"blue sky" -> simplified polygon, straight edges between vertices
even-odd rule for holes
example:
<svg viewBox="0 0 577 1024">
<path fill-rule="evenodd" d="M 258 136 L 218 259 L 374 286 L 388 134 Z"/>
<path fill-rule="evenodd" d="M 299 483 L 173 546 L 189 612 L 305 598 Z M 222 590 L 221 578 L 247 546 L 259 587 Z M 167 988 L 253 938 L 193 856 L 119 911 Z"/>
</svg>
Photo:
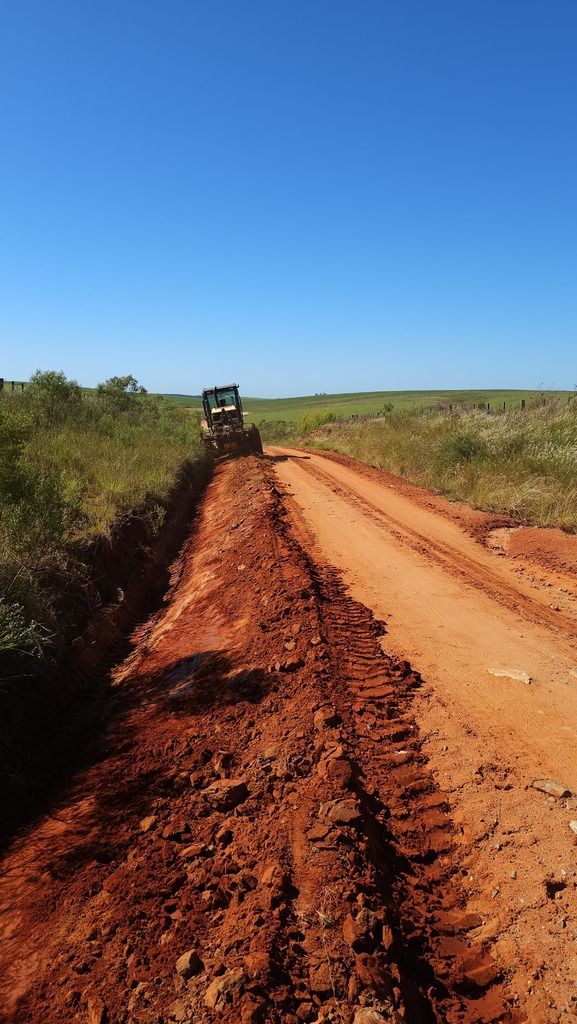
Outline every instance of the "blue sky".
<svg viewBox="0 0 577 1024">
<path fill-rule="evenodd" d="M 0 8 L 0 376 L 25 380 L 35 369 L 60 369 L 86 386 L 116 374 L 132 373 L 151 391 L 198 393 L 203 386 L 237 379 L 244 394 L 270 397 L 330 392 L 415 388 L 574 387 L 577 383 L 577 4 L 572 0 L 330 0 L 91 0 L 4 0 Z"/>
</svg>

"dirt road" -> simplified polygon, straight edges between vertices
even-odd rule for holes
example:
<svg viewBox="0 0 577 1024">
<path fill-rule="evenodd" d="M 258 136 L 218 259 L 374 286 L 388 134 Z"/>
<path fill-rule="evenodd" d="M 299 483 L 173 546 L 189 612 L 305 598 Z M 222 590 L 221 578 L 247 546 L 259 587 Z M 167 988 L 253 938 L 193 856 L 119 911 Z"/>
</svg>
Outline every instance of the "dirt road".
<svg viewBox="0 0 577 1024">
<path fill-rule="evenodd" d="M 311 453 L 294 452 L 278 462 L 277 475 L 293 497 L 314 540 L 318 559 L 340 569 L 351 594 L 387 624 L 386 651 L 408 659 L 460 719 L 500 748 L 506 745 L 515 757 L 525 755 L 529 774 L 561 777 L 569 788 L 577 792 L 577 579 L 521 559 L 503 557 L 504 549 L 487 547 L 477 518 L 477 538 L 467 531 L 466 509 L 459 517 L 448 504 L 389 477 L 359 473 L 359 467 Z M 573 565 L 577 569 L 577 541 Z"/>
<path fill-rule="evenodd" d="M 6 1022 L 114 1024 L 237 1024 L 321 1024 L 434 1024 L 571 1024 L 577 1009 L 576 847 L 569 822 L 577 816 L 576 798 L 552 796 L 530 785 L 542 776 L 575 790 L 575 583 L 572 540 L 541 531 L 513 532 L 505 521 L 445 504 L 433 496 L 341 459 L 277 450 L 264 459 L 252 457 L 220 464 L 177 561 L 162 606 L 132 637 L 132 654 L 105 679 L 107 716 L 84 750 L 83 768 L 4 854 L 0 879 L 0 1013 Z"/>
<path fill-rule="evenodd" d="M 388 475 L 334 455 L 275 448 L 276 469 L 301 537 L 318 562 L 338 567 L 349 592 L 385 624 L 384 650 L 409 660 L 426 682 L 413 701 L 413 713 L 427 740 L 428 765 L 451 804 L 453 817 L 460 825 L 463 848 L 463 883 L 470 906 L 489 918 L 497 953 L 522 972 L 527 948 L 535 967 L 526 980 L 536 1020 L 558 1020 L 547 1002 L 563 974 L 567 982 L 576 976 L 575 838 L 568 824 L 577 817 L 576 799 L 548 797 L 532 787 L 533 781 L 553 780 L 572 793 L 577 792 L 577 539 L 553 530 L 520 529 L 513 523 L 449 502 Z M 546 891 L 556 910 L 548 915 Z"/>
</svg>

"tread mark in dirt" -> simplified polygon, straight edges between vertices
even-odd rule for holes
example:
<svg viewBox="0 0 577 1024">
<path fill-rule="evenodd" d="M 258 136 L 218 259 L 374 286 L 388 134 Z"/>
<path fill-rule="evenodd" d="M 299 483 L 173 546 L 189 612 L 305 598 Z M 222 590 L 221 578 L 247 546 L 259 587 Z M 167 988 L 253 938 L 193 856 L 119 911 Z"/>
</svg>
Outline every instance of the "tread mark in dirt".
<svg viewBox="0 0 577 1024">
<path fill-rule="evenodd" d="M 519 613 L 529 620 L 546 624 L 550 628 L 573 631 L 574 621 L 556 613 L 523 595 L 516 589 L 508 585 L 502 578 L 496 579 L 490 570 L 471 560 L 461 551 L 457 562 L 452 551 L 441 542 L 427 535 L 426 544 L 422 534 L 405 523 L 401 524 L 393 517 L 363 496 L 343 484 L 336 482 L 334 477 L 317 464 L 302 463 L 303 471 L 327 486 L 332 492 L 358 508 L 368 518 L 381 525 L 401 545 L 406 545 L 426 555 L 428 561 L 435 562 L 467 586 L 490 593 L 493 600 L 504 607 Z"/>
<path fill-rule="evenodd" d="M 408 1021 L 446 1020 L 517 1021 L 525 1018 L 506 1006 L 499 984 L 500 972 L 487 950 L 468 940 L 466 936 L 483 922 L 474 915 L 468 915 L 461 906 L 462 898 L 451 884 L 452 824 L 447 815 L 448 806 L 428 773 L 411 712 L 411 693 L 421 680 L 407 662 L 394 663 L 383 654 L 377 639 L 383 632 L 370 611 L 347 596 L 336 571 L 311 568 L 320 604 L 320 618 L 331 657 L 331 699 L 341 710 L 353 751 L 354 790 L 360 804 L 368 865 L 366 896 L 382 900 L 396 963 L 399 1002 L 405 1005 Z"/>
</svg>

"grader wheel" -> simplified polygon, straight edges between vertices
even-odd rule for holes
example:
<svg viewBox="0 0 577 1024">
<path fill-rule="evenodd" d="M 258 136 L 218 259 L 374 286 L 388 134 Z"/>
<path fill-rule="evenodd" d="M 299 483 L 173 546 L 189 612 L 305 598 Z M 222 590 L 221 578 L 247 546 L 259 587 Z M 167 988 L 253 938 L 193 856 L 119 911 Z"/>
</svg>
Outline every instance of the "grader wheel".
<svg viewBox="0 0 577 1024">
<path fill-rule="evenodd" d="M 249 428 L 248 435 L 249 448 L 254 453 L 262 455 L 263 451 L 262 440 L 258 429 L 254 424 Z"/>
</svg>

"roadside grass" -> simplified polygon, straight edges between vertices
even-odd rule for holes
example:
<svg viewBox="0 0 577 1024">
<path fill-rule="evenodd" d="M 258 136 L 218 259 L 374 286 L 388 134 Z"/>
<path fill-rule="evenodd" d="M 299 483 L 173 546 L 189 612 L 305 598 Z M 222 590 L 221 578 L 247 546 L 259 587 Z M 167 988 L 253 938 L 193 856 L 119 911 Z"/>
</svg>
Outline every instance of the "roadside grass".
<svg viewBox="0 0 577 1024">
<path fill-rule="evenodd" d="M 181 464 L 203 457 L 198 416 L 161 398 L 147 396 L 132 378 L 114 378 L 88 395 L 59 373 L 37 374 L 23 394 L 0 393 L 0 539 L 5 557 L 20 558 L 29 567 L 48 565 L 67 548 L 97 534 L 108 534 L 118 515 L 143 503 L 166 500 Z"/>
<path fill-rule="evenodd" d="M 577 533 L 577 400 L 548 396 L 539 403 L 491 415 L 478 409 L 460 409 L 429 413 L 407 410 L 389 413 L 378 419 L 354 422 L 334 421 L 310 433 L 301 432 L 300 443 L 346 454 L 439 492 L 454 500 L 464 500 L 475 507 L 508 515 L 528 524 L 559 527 Z"/>
<path fill-rule="evenodd" d="M 59 372 L 36 373 L 24 392 L 0 392 L 0 715 L 5 727 L 0 732 L 0 789 L 5 788 L 15 797 L 50 769 L 39 749 L 36 757 L 28 726 L 41 707 L 49 708 L 59 688 L 58 672 L 71 640 L 99 605 L 100 597 L 87 565 L 88 546 L 97 536 L 110 538 L 121 517 L 139 517 L 143 524 L 142 536 L 150 543 L 163 526 L 168 501 L 182 466 L 206 459 L 201 446 L 198 414 L 161 398 L 147 396 L 132 377 L 112 379 L 88 394 Z"/>
<path fill-rule="evenodd" d="M 179 411 L 171 430 L 162 429 L 162 423 L 137 421 L 111 424 L 85 423 L 83 429 L 78 429 L 78 425 L 68 424 L 57 432 L 44 429 L 37 432 L 28 450 L 28 458 L 43 472 L 59 474 L 66 494 L 79 494 L 85 519 L 78 527 L 76 537 L 87 537 L 98 533 L 107 534 L 119 513 L 139 505 L 146 499 L 164 499 L 169 492 L 179 467 L 185 462 L 202 457 L 199 427 L 187 413 Z"/>
</svg>

